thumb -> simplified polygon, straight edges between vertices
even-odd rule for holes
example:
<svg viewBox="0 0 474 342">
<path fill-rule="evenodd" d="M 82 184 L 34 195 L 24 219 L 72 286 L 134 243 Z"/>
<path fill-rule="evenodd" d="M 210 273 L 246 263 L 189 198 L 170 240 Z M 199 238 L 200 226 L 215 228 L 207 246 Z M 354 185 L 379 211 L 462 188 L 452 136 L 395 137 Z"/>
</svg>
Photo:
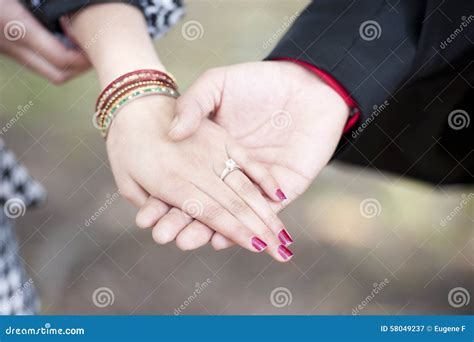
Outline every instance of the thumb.
<svg viewBox="0 0 474 342">
<path fill-rule="evenodd" d="M 175 108 L 175 117 L 171 124 L 169 136 L 173 141 L 179 141 L 189 137 L 195 133 L 199 127 L 202 120 L 217 109 L 221 101 L 224 82 L 224 72 L 220 69 L 214 69 L 206 72 L 197 80 L 192 85 L 183 95 L 178 98 Z"/>
</svg>

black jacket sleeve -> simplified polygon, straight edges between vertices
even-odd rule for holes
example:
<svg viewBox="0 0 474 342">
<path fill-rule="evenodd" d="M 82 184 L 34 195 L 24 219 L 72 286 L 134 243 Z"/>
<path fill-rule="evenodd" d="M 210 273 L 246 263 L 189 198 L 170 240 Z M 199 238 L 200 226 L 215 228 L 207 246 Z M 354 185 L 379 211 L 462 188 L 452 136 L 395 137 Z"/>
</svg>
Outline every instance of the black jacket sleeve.
<svg viewBox="0 0 474 342">
<path fill-rule="evenodd" d="M 140 8 L 139 0 L 62 0 L 49 0 L 41 1 L 23 0 L 24 5 L 40 20 L 42 24 L 52 31 L 60 31 L 59 20 L 60 17 L 67 14 L 72 13 L 84 7 L 95 4 L 120 2 L 129 4 Z"/>
<path fill-rule="evenodd" d="M 272 52 L 270 58 L 289 57 L 307 62 L 329 73 L 345 87 L 356 101 L 363 113 L 371 113 L 373 105 L 379 105 L 392 95 L 409 73 L 415 59 L 419 33 L 422 23 L 425 1 L 401 1 L 395 9 L 391 10 L 390 2 L 383 0 L 318 0 L 311 3 L 300 15 L 295 24 Z"/>
<path fill-rule="evenodd" d="M 309 63 L 331 74 L 349 93 L 361 110 L 361 118 L 356 126 L 347 134 L 342 137 L 336 158 L 346 162 L 417 178 L 438 184 L 474 182 L 474 101 L 474 1 L 414 0 L 389 1 L 383 0 L 314 0 L 302 13 L 268 58 L 291 58 Z"/>
<path fill-rule="evenodd" d="M 50 30 L 54 32 L 61 33 L 61 28 L 59 24 L 59 18 L 64 15 L 72 13 L 87 6 L 104 3 L 114 3 L 118 2 L 128 4 L 136 7 L 141 10 L 145 17 L 150 35 L 153 37 L 160 37 L 182 17 L 184 13 L 184 6 L 182 0 L 165 1 L 159 0 L 22 0 L 23 4 L 36 16 L 38 20 Z"/>
</svg>

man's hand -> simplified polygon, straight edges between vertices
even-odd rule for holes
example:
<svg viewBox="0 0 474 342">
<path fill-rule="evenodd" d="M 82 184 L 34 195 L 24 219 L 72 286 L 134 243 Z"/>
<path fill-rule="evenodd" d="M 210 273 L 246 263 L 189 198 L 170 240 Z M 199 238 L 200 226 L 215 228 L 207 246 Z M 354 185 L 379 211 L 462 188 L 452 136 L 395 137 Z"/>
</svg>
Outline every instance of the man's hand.
<svg viewBox="0 0 474 342">
<path fill-rule="evenodd" d="M 22 6 L 18 0 L 0 0 L 0 52 L 5 54 L 22 64 L 43 76 L 55 84 L 60 84 L 70 79 L 88 69 L 90 65 L 87 59 L 80 51 L 66 47 L 51 33 L 36 20 L 27 9 Z"/>
<path fill-rule="evenodd" d="M 208 71 L 178 100 L 174 125 L 169 134 L 174 141 L 186 139 L 197 130 L 202 119 L 213 113 L 212 119 L 230 133 L 243 147 L 247 148 L 256 160 L 266 164 L 291 201 L 303 193 L 330 159 L 339 141 L 350 110 L 341 97 L 314 74 L 302 67 L 293 63 L 276 61 L 242 64 Z"/>
<path fill-rule="evenodd" d="M 246 148 L 253 159 L 265 165 L 281 187 L 289 199 L 283 203 L 286 205 L 303 193 L 330 159 L 339 141 L 349 113 L 349 108 L 338 94 L 316 76 L 302 67 L 292 62 L 261 62 L 237 65 L 210 70 L 200 77 L 178 101 L 174 126 L 169 134 L 171 138 L 177 141 L 187 138 L 197 130 L 203 118 L 211 114 L 212 119 L 230 133 L 242 147 Z M 183 227 L 182 221 L 165 216 L 160 221 L 150 219 L 150 214 L 154 211 L 150 205 L 146 210 L 149 221 L 154 223 L 155 229 L 168 236 L 175 236 L 181 245 L 185 245 L 187 249 L 199 247 L 204 242 L 194 243 L 191 238 L 182 238 L 196 236 L 189 225 L 176 235 L 178 227 Z M 229 246 L 219 234 L 214 234 L 212 241 L 215 248 L 219 249 Z M 273 203 L 274 211 L 281 210 L 283 206 Z M 200 236 L 211 236 L 204 234 L 202 226 Z"/>
</svg>

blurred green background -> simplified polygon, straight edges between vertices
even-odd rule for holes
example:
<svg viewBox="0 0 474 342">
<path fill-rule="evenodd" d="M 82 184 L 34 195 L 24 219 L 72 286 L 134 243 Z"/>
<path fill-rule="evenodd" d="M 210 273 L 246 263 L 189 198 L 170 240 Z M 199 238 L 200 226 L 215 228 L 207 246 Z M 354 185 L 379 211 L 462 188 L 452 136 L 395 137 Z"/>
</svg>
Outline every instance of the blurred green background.
<svg viewBox="0 0 474 342">
<path fill-rule="evenodd" d="M 434 188 L 420 183 L 373 171 L 334 164 L 325 169 L 307 193 L 281 214 L 296 241 L 293 249 L 297 254 L 290 263 L 283 265 L 271 261 L 269 257 L 250 254 L 238 248 L 216 253 L 209 246 L 185 254 L 172 245 L 162 247 L 153 244 L 150 231 L 140 231 L 134 224 L 135 209 L 122 198 L 115 199 L 116 189 L 107 160 L 104 143 L 92 125 L 91 117 L 99 86 L 92 72 L 61 87 L 55 87 L 9 60 L 0 57 L 0 109 L 2 125 L 15 115 L 18 107 L 32 101 L 34 106 L 2 137 L 28 167 L 32 175 L 48 189 L 49 197 L 45 207 L 28 211 L 17 223 L 22 255 L 28 271 L 39 291 L 45 314 L 173 314 L 181 307 L 180 314 L 350 314 L 361 304 L 356 314 L 473 314 L 473 302 L 458 308 L 449 304 L 448 295 L 451 289 L 461 287 L 474 296 L 473 253 L 474 201 L 469 200 L 463 205 L 463 198 L 474 192 L 473 187 Z M 187 17 L 156 45 L 159 54 L 184 88 L 209 67 L 262 59 L 272 48 L 268 43 L 308 1 L 287 0 L 249 1 L 242 0 L 212 1 L 188 1 Z M 202 37 L 191 41 L 183 38 L 182 27 L 192 19 L 202 24 Z M 115 200 L 92 225 L 84 222 L 109 199 Z M 368 219 L 361 208 L 367 199 L 374 199 L 376 216 Z M 100 305 L 93 299 L 105 286 L 109 300 Z M 442 220 L 461 205 L 451 221 L 444 225 Z M 387 282 L 380 291 L 374 292 L 381 282 Z M 197 295 L 196 288 L 208 284 Z"/>
</svg>

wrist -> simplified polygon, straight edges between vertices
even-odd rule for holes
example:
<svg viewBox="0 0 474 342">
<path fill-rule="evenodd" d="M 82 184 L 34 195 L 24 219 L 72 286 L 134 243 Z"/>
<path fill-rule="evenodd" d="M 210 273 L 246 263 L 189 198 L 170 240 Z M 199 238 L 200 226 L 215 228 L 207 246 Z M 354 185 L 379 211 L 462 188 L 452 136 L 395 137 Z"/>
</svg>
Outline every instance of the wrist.
<svg viewBox="0 0 474 342">
<path fill-rule="evenodd" d="M 165 96 L 175 98 L 179 96 L 178 88 L 173 77 L 163 72 L 151 69 L 141 69 L 126 73 L 117 78 L 102 90 L 98 98 L 96 104 L 96 112 L 94 116 L 94 122 L 101 131 L 104 138 L 106 137 L 112 121 L 121 108 L 134 101 L 143 97 L 155 96 Z"/>
<path fill-rule="evenodd" d="M 88 56 L 98 75 L 102 86 L 104 86 L 119 76 L 128 72 L 139 69 L 157 69 L 165 72 L 164 65 L 160 62 L 148 33 L 146 23 L 142 14 L 136 7 L 121 3 L 105 3 L 92 6 L 88 6 L 74 15 L 66 24 L 70 26 L 70 31 L 75 40 Z M 106 22 L 102 18 L 107 18 Z"/>
<path fill-rule="evenodd" d="M 282 61 L 270 62 L 271 63 L 276 63 L 280 66 L 282 75 L 291 83 L 291 89 L 297 89 L 293 96 L 296 97 L 304 93 L 304 90 L 317 90 L 322 100 L 320 105 L 326 107 L 331 114 L 336 116 L 345 123 L 349 117 L 350 113 L 350 106 L 338 92 L 324 80 L 319 76 L 310 70 L 294 62 L 281 60 Z"/>
<path fill-rule="evenodd" d="M 135 100 L 122 109 L 113 120 L 109 129 L 107 140 L 107 145 L 114 144 L 118 141 L 125 139 L 129 136 L 132 137 L 137 136 L 150 135 L 156 137 L 162 136 L 167 137 L 167 129 L 173 117 L 173 112 L 176 100 L 172 98 L 164 96 L 150 96 Z"/>
<path fill-rule="evenodd" d="M 344 126 L 343 133 L 347 133 L 356 123 L 359 119 L 361 114 L 359 107 L 356 102 L 351 95 L 338 80 L 337 80 L 329 73 L 324 70 L 317 67 L 305 61 L 291 58 L 277 58 L 276 61 L 284 61 L 293 63 L 299 65 L 308 70 L 316 75 L 342 98 L 349 108 L 349 113 L 346 121 Z"/>
</svg>

